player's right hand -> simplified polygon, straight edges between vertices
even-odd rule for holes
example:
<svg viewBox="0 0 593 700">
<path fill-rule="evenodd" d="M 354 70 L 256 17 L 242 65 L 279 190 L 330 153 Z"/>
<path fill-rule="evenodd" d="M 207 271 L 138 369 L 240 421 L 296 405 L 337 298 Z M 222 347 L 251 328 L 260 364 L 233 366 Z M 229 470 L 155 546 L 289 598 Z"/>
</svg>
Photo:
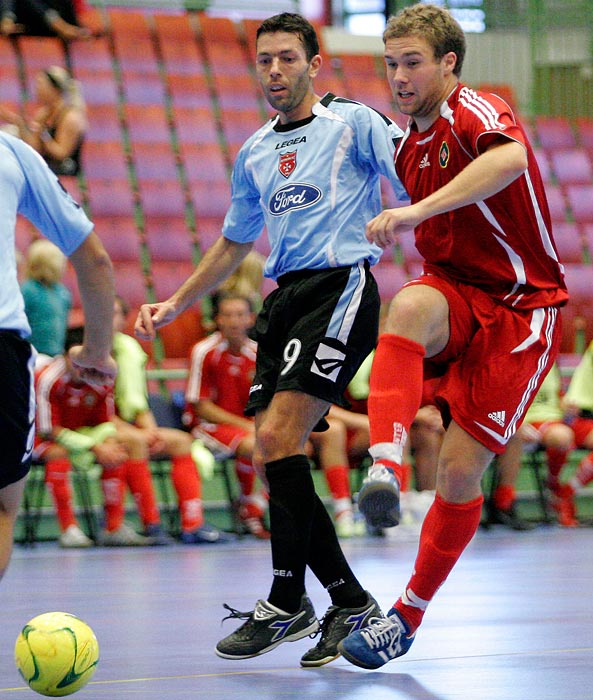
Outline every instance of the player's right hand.
<svg viewBox="0 0 593 700">
<path fill-rule="evenodd" d="M 153 340 L 156 336 L 156 329 L 168 324 L 175 319 L 178 313 L 172 303 L 166 301 L 161 303 L 143 304 L 140 308 L 139 313 L 134 328 L 135 334 L 138 338 L 146 340 Z"/>
</svg>

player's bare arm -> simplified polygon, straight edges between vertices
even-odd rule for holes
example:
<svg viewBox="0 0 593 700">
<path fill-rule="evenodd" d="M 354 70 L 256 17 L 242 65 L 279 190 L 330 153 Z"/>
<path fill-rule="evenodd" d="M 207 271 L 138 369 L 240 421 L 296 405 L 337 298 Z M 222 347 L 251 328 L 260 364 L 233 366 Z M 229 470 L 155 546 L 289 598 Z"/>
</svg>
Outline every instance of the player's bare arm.
<svg viewBox="0 0 593 700">
<path fill-rule="evenodd" d="M 80 370 L 83 380 L 91 384 L 112 384 L 117 372 L 116 363 L 111 356 L 114 296 L 114 285 L 112 264 L 97 234 L 92 232 L 69 258 L 76 272 L 85 318 L 85 329 L 83 345 L 72 348 L 69 354 L 76 367 Z"/>
<path fill-rule="evenodd" d="M 517 142 L 501 137 L 448 183 L 424 199 L 409 206 L 385 210 L 367 224 L 366 235 L 369 240 L 384 248 L 392 244 L 401 232 L 413 228 L 430 217 L 481 201 L 496 194 L 524 173 L 527 168 L 527 154 L 524 146 Z"/>
<path fill-rule="evenodd" d="M 157 329 L 170 323 L 181 313 L 205 295 L 219 286 L 236 268 L 253 247 L 253 243 L 237 243 L 221 236 L 207 252 L 191 275 L 168 300 L 159 303 L 142 305 L 135 324 L 135 333 L 140 339 L 150 340 L 154 339 Z"/>
</svg>

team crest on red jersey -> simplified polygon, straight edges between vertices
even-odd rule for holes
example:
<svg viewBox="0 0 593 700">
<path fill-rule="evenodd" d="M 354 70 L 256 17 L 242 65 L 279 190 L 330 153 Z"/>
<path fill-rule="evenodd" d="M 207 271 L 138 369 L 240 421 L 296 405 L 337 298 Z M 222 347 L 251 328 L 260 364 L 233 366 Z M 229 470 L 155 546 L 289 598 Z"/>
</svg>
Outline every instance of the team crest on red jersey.
<svg viewBox="0 0 593 700">
<path fill-rule="evenodd" d="M 297 151 L 292 152 L 282 153 L 279 156 L 279 160 L 278 169 L 281 174 L 286 178 L 288 178 L 296 168 L 296 159 Z"/>
<path fill-rule="evenodd" d="M 441 146 L 439 153 L 439 164 L 441 168 L 447 167 L 450 155 L 449 147 L 445 141 L 444 141 Z"/>
</svg>

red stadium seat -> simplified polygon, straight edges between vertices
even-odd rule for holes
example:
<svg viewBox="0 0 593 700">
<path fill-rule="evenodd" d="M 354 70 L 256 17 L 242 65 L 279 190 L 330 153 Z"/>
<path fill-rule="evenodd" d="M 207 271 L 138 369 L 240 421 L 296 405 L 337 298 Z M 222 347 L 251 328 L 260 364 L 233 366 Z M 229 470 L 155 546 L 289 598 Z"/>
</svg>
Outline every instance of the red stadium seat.
<svg viewBox="0 0 593 700">
<path fill-rule="evenodd" d="M 178 180 L 178 173 L 177 164 L 171 146 L 166 143 L 132 143 L 132 159 L 135 167 L 136 175 L 139 180 Z"/>
<path fill-rule="evenodd" d="M 247 139 L 250 136 L 264 124 L 264 119 L 259 109 L 250 108 L 233 110 L 229 109 L 223 110 L 221 115 L 222 119 L 223 132 L 228 143 L 232 145 L 242 145 Z"/>
<path fill-rule="evenodd" d="M 98 216 L 93 218 L 95 229 L 102 242 L 114 263 L 127 262 L 134 262 L 139 265 L 140 255 L 140 239 L 135 221 L 132 216 L 124 217 L 102 217 Z"/>
<path fill-rule="evenodd" d="M 158 70 L 157 58 L 154 49 L 146 17 L 143 12 L 112 8 L 108 12 L 115 52 L 121 68 L 124 73 L 128 70 L 156 74 Z"/>
<path fill-rule="evenodd" d="M 585 248 L 589 256 L 589 260 L 593 260 L 593 223 L 583 225 L 583 239 Z"/>
<path fill-rule="evenodd" d="M 585 150 L 581 148 L 573 148 L 569 149 L 555 149 L 550 152 L 550 157 L 552 168 L 558 184 L 590 184 L 593 180 L 593 166 L 589 157 Z"/>
<path fill-rule="evenodd" d="M 549 159 L 547 153 L 541 148 L 534 148 L 534 153 L 544 184 L 552 183 L 552 171 Z"/>
<path fill-rule="evenodd" d="M 154 216 L 163 217 L 168 217 L 183 216 L 185 211 L 185 198 L 178 180 L 164 180 L 139 180 L 138 184 L 140 204 L 145 217 L 150 217 Z"/>
<path fill-rule="evenodd" d="M 17 38 L 19 52 L 22 58 L 24 68 L 29 78 L 33 76 L 35 72 L 46 69 L 52 65 L 58 65 L 66 67 L 65 43 L 56 37 L 47 37 L 22 35 Z"/>
<path fill-rule="evenodd" d="M 117 140 L 106 142 L 96 142 L 92 140 L 87 140 L 82 151 L 82 163 L 86 177 L 97 179 L 101 178 L 106 179 L 126 179 L 128 174 L 128 168 L 126 158 L 121 140 Z"/>
<path fill-rule="evenodd" d="M 151 271 L 154 289 L 157 299 L 166 299 L 174 293 L 192 273 L 195 267 L 191 261 L 177 261 L 173 262 L 167 261 L 154 261 L 151 266 Z"/>
<path fill-rule="evenodd" d="M 213 80 L 214 86 L 221 109 L 259 109 L 261 94 L 258 86 L 249 73 L 242 73 L 237 75 L 217 74 L 213 74 Z"/>
<path fill-rule="evenodd" d="M 562 191 L 558 186 L 547 184 L 545 188 L 546 196 L 552 221 L 564 221 L 567 219 L 566 204 L 566 200 Z"/>
<path fill-rule="evenodd" d="M 117 108 L 113 105 L 109 104 L 91 104 L 87 104 L 87 110 L 89 126 L 86 142 L 107 142 L 122 140 L 122 130 L 120 124 Z"/>
<path fill-rule="evenodd" d="M 203 216 L 197 219 L 197 233 L 199 246 L 202 254 L 204 254 L 214 243 L 221 235 L 223 220 L 224 220 L 222 216 L 214 217 L 210 218 Z"/>
<path fill-rule="evenodd" d="M 566 193 L 569 205 L 576 222 L 593 222 L 593 184 L 587 185 L 568 185 L 566 188 Z"/>
<path fill-rule="evenodd" d="M 178 75 L 169 73 L 167 77 L 167 83 L 173 105 L 181 107 L 207 107 L 212 109 L 212 100 L 209 83 L 207 77 L 203 74 L 193 74 L 189 75 L 183 74 Z"/>
<path fill-rule="evenodd" d="M 171 139 L 171 134 L 165 111 L 162 105 L 152 105 L 126 104 L 124 112 L 129 131 L 130 141 L 133 143 L 165 143 L 169 144 Z"/>
<path fill-rule="evenodd" d="M 73 74 L 78 78 L 80 69 L 89 70 L 97 70 L 99 71 L 112 70 L 113 64 L 113 60 L 106 36 L 98 36 L 86 41 L 78 41 L 72 42 L 68 45 L 68 49 L 73 70 Z"/>
<path fill-rule="evenodd" d="M 139 262 L 119 262 L 114 264 L 115 288 L 117 293 L 125 299 L 132 308 L 137 308 L 148 300 L 146 280 L 141 268 Z"/>
<path fill-rule="evenodd" d="M 134 212 L 134 200 L 128 180 L 123 178 L 116 179 L 96 178 L 87 177 L 87 181 L 89 202 L 91 217 L 102 216 L 131 216 Z"/>
<path fill-rule="evenodd" d="M 581 117 L 576 119 L 575 125 L 577 130 L 579 143 L 593 155 L 593 118 L 589 117 Z"/>
<path fill-rule="evenodd" d="M 227 178 L 227 165 L 223 154 L 218 144 L 200 144 L 180 143 L 180 154 L 189 183 L 196 181 L 200 182 L 207 181 L 219 181 Z"/>
<path fill-rule="evenodd" d="M 209 107 L 184 107 L 174 105 L 172 109 L 173 115 L 173 120 L 176 131 L 177 139 L 181 142 L 185 142 L 195 144 L 218 144 L 218 129 L 212 109 Z"/>
<path fill-rule="evenodd" d="M 559 117 L 551 117 L 537 116 L 535 118 L 534 127 L 537 140 L 542 147 L 548 150 L 558 148 L 572 148 L 577 145 L 571 125 L 567 118 Z"/>
<path fill-rule="evenodd" d="M 182 216 L 172 217 L 153 217 L 146 218 L 145 225 L 145 231 L 146 241 L 152 261 L 187 262 L 192 260 L 194 250 L 191 232 L 188 229 L 186 221 Z"/>
<path fill-rule="evenodd" d="M 188 12 L 179 14 L 155 14 L 154 19 L 156 32 L 165 69 L 168 74 L 189 75 L 195 75 L 203 72 L 203 61 L 197 46 L 195 34 L 191 26 Z"/>
<path fill-rule="evenodd" d="M 225 179 L 216 181 L 212 179 L 208 181 L 201 181 L 195 180 L 189 183 L 190 196 L 194 206 L 197 218 L 205 217 L 207 218 L 224 217 L 231 201 L 231 192 L 229 180 Z"/>
<path fill-rule="evenodd" d="M 158 73 L 146 73 L 143 71 L 128 71 L 122 73 L 122 82 L 125 102 L 134 105 L 163 105 L 166 101 L 165 85 Z"/>
<path fill-rule="evenodd" d="M 87 105 L 116 105 L 119 99 L 117 85 L 112 69 L 80 68 L 77 72 L 76 76 L 80 83 L 83 96 Z"/>
<path fill-rule="evenodd" d="M 561 262 L 574 263 L 582 263 L 584 254 L 584 241 L 580 227 L 576 224 L 568 222 L 556 222 L 553 227 L 553 232 L 559 256 Z"/>
</svg>

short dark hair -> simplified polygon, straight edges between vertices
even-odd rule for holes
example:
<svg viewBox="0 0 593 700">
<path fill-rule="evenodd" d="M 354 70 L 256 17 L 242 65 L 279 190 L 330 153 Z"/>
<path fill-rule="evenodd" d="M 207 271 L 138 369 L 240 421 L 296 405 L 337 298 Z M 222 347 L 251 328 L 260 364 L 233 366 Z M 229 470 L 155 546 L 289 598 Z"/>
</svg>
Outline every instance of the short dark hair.
<svg viewBox="0 0 593 700">
<path fill-rule="evenodd" d="M 248 307 L 250 312 L 254 312 L 254 306 L 252 301 L 249 297 L 234 291 L 218 290 L 211 296 L 212 304 L 212 311 L 213 317 L 216 317 L 220 311 L 220 306 L 224 301 L 237 300 L 244 301 Z"/>
<path fill-rule="evenodd" d="M 383 34 L 383 41 L 410 36 L 415 36 L 425 39 L 432 48 L 436 60 L 440 61 L 446 53 L 452 52 L 456 54 L 457 60 L 453 73 L 460 77 L 466 49 L 465 35 L 461 27 L 448 10 L 438 6 L 430 4 L 419 3 L 403 9 L 395 15 L 389 18 Z"/>
<path fill-rule="evenodd" d="M 261 34 L 268 33 L 284 32 L 294 34 L 298 36 L 305 49 L 307 60 L 309 61 L 320 52 L 319 41 L 314 27 L 308 20 L 299 14 L 295 13 L 284 12 L 264 20 L 257 30 L 256 35 L 256 42 Z"/>
</svg>

